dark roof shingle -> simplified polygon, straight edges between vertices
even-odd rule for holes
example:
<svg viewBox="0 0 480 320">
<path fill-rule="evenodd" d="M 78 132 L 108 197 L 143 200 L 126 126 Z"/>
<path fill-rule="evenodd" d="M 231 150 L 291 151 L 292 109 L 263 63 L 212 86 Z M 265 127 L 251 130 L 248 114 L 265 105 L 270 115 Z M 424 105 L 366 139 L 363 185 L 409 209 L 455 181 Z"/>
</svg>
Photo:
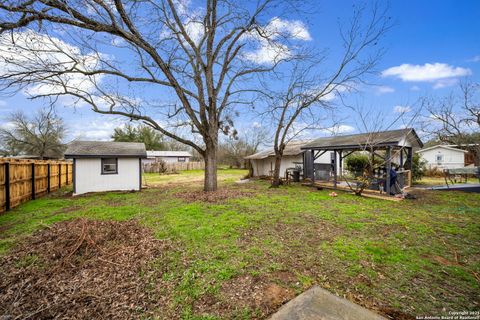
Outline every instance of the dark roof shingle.
<svg viewBox="0 0 480 320">
<path fill-rule="evenodd" d="M 65 154 L 65 158 L 86 157 L 102 157 L 106 156 L 125 157 L 146 157 L 145 143 L 129 142 L 94 141 L 73 141 L 68 144 Z"/>
</svg>

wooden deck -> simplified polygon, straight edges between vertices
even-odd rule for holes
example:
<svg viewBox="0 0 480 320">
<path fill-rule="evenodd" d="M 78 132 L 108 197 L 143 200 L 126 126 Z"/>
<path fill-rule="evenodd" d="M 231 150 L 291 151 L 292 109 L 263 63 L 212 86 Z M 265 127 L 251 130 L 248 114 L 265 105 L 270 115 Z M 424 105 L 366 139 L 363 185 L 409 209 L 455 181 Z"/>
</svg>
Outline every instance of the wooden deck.
<svg viewBox="0 0 480 320">
<path fill-rule="evenodd" d="M 351 189 L 347 186 L 339 185 L 334 189 L 333 182 L 321 182 L 315 181 L 313 186 L 311 182 L 306 182 L 301 185 L 313 187 L 322 188 L 340 191 L 345 191 L 354 194 Z M 394 201 L 402 201 L 403 199 L 388 195 L 384 192 L 377 190 L 369 190 L 367 189 L 363 191 L 361 196 L 385 200 Z"/>
</svg>

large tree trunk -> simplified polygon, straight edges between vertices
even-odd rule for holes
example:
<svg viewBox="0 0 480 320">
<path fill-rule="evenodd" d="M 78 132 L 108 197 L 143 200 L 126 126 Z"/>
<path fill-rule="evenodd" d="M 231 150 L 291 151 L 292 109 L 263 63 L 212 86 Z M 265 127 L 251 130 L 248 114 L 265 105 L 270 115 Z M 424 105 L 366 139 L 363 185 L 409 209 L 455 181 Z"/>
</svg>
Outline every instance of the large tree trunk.
<svg viewBox="0 0 480 320">
<path fill-rule="evenodd" d="M 281 154 L 276 154 L 275 157 L 275 163 L 274 170 L 273 174 L 272 187 L 276 188 L 279 187 L 280 183 L 280 171 L 282 156 Z"/>
<path fill-rule="evenodd" d="M 205 162 L 205 168 L 204 187 L 204 191 L 217 191 L 217 146 L 215 143 L 207 144 L 204 158 Z"/>
</svg>

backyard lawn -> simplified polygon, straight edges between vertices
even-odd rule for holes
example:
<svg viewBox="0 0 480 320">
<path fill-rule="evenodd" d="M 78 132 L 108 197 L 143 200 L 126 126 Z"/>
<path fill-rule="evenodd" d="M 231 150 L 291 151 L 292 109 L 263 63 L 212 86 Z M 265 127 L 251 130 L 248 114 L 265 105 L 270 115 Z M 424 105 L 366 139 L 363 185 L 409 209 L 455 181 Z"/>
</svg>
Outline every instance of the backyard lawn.
<svg viewBox="0 0 480 320">
<path fill-rule="evenodd" d="M 201 191 L 203 171 L 193 171 L 172 175 L 147 174 L 145 178 L 146 189 L 139 193 L 103 193 L 72 198 L 66 190 L 24 204 L 0 216 L 0 314 L 21 318 L 48 318 L 54 316 L 73 318 L 208 319 L 264 319 L 293 297 L 315 284 L 393 319 L 412 319 L 421 315 L 439 316 L 450 311 L 480 310 L 480 194 L 416 190 L 417 200 L 391 201 L 363 198 L 340 192 L 333 198 L 328 192 L 294 184 L 271 190 L 267 181 L 256 181 L 240 184 L 234 183 L 247 173 L 243 170 L 219 170 L 219 192 L 206 194 Z"/>
</svg>

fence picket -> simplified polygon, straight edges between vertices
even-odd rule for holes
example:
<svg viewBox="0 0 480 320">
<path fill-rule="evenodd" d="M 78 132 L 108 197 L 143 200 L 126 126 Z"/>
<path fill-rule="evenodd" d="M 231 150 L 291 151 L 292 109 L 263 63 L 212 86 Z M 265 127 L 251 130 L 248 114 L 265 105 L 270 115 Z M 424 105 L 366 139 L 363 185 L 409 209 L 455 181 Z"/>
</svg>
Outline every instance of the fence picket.
<svg viewBox="0 0 480 320">
<path fill-rule="evenodd" d="M 5 158 L 0 158 L 0 163 L 4 170 L 0 170 L 0 213 L 8 210 L 24 202 L 47 194 L 51 191 L 58 190 L 61 186 L 70 184 L 68 178 L 69 172 L 71 175 L 72 161 L 40 160 L 25 160 Z M 53 182 L 58 183 L 56 188 L 51 188 Z M 57 164 L 52 167 L 58 170 L 51 170 L 51 164 Z M 65 169 L 61 170 L 61 165 L 65 165 Z M 51 181 L 52 178 L 57 178 L 58 180 Z"/>
</svg>

